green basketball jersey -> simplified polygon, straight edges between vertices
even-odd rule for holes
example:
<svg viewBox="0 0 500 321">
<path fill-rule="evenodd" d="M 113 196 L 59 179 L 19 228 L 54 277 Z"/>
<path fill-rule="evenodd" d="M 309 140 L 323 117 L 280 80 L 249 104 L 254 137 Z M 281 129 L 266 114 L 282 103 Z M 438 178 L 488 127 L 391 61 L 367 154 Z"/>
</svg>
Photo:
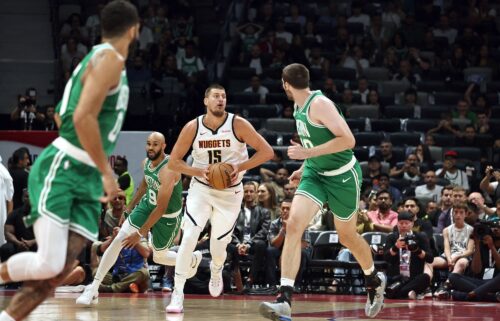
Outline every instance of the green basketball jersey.
<svg viewBox="0 0 500 321">
<path fill-rule="evenodd" d="M 295 105 L 294 108 L 294 117 L 296 121 L 297 130 L 303 146 L 306 148 L 311 148 L 327 142 L 335 138 L 335 136 L 329 129 L 322 125 L 314 123 L 310 120 L 308 115 L 311 102 L 315 98 L 323 95 L 321 91 L 313 91 L 302 107 Z M 322 172 L 336 170 L 349 163 L 353 158 L 353 151 L 350 149 L 337 153 L 328 154 L 316 157 L 310 158 L 306 160 L 306 165 L 318 172 Z M 341 110 L 337 107 L 336 107 L 341 116 L 343 117 Z"/>
<path fill-rule="evenodd" d="M 143 200 L 152 211 L 155 208 L 157 204 L 158 191 L 160 187 L 160 183 L 158 175 L 161 169 L 166 166 L 169 160 L 168 156 L 160 163 L 156 167 L 152 168 L 151 160 L 147 160 L 144 167 L 144 177 L 146 181 L 147 185 L 147 189 L 145 195 L 143 196 Z M 165 214 L 171 214 L 179 211 L 182 207 L 182 184 L 180 179 L 175 185 L 171 195 L 169 203 Z"/>
<path fill-rule="evenodd" d="M 56 109 L 62 120 L 62 124 L 59 130 L 59 136 L 65 139 L 75 147 L 82 148 L 77 135 L 73 122 L 73 115 L 81 96 L 83 87 L 82 78 L 88 65 L 96 55 L 99 52 L 103 50 L 113 50 L 122 59 L 121 55 L 108 43 L 104 43 L 93 47 L 91 51 L 87 54 L 73 72 L 65 87 L 63 97 Z M 108 93 L 105 99 L 99 115 L 98 120 L 102 143 L 105 153 L 109 156 L 113 151 L 117 138 L 122 126 L 127 108 L 129 95 L 129 88 L 125 70 L 123 70 L 121 76 L 119 85 Z"/>
</svg>

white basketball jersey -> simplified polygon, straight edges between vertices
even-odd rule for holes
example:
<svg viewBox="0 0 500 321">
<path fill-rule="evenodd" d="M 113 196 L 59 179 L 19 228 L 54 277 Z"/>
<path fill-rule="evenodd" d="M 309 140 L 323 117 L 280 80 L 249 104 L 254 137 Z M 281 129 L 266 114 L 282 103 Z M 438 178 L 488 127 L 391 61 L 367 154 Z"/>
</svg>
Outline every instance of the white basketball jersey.
<svg viewBox="0 0 500 321">
<path fill-rule="evenodd" d="M 214 131 L 206 127 L 203 123 L 204 115 L 197 117 L 197 131 L 192 146 L 193 167 L 200 168 L 206 168 L 211 164 L 221 162 L 234 163 L 238 164 L 248 160 L 248 156 L 247 145 L 236 137 L 233 124 L 235 115 L 231 113 L 227 113 L 226 119 L 222 125 Z M 208 185 L 208 183 L 203 177 L 197 177 L 198 180 Z M 239 174 L 238 184 L 245 172 L 241 171 Z"/>
</svg>

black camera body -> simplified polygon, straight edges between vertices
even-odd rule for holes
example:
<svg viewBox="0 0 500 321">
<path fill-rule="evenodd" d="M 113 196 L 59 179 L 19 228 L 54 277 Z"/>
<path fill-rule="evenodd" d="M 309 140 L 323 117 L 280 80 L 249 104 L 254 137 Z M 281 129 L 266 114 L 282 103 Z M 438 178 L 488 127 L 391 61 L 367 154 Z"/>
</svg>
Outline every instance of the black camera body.
<svg viewBox="0 0 500 321">
<path fill-rule="evenodd" d="M 406 234 L 404 238 L 404 242 L 406 243 L 408 250 L 413 251 L 415 251 L 418 247 L 416 236 L 415 234 Z"/>
<path fill-rule="evenodd" d="M 500 228 L 500 221 L 499 221 L 480 220 L 480 221 L 474 224 L 474 227 L 473 234 L 481 240 L 484 239 L 485 236 L 489 235 L 493 237 L 494 236 L 492 230 L 492 228 Z"/>
</svg>

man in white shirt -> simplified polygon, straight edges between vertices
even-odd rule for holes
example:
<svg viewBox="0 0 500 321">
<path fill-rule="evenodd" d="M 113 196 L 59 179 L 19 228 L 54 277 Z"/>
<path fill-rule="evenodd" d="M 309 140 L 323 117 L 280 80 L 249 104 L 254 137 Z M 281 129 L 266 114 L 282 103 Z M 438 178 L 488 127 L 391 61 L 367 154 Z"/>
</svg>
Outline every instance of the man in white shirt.
<svg viewBox="0 0 500 321">
<path fill-rule="evenodd" d="M 368 95 L 370 91 L 368 87 L 368 80 L 364 77 L 362 77 L 358 79 L 358 88 L 352 92 L 354 93 L 352 94 L 359 94 L 361 97 L 361 102 L 364 104 L 368 103 L 367 102 Z"/>
<path fill-rule="evenodd" d="M 279 20 L 276 22 L 275 31 L 275 37 L 278 38 L 283 38 L 286 42 L 286 43 L 290 45 L 292 42 L 293 37 L 292 33 L 289 32 L 285 30 L 285 24 L 283 20 Z"/>
<path fill-rule="evenodd" d="M 260 79 L 258 75 L 253 75 L 250 82 L 250 87 L 247 88 L 243 91 L 246 92 L 255 93 L 260 95 L 260 102 L 261 104 L 265 104 L 266 96 L 269 92 L 269 89 L 266 87 L 261 85 Z"/>
<path fill-rule="evenodd" d="M 353 2 L 352 7 L 352 16 L 347 19 L 348 24 L 349 23 L 362 23 L 365 31 L 369 29 L 370 25 L 370 17 L 366 14 L 362 13 L 362 8 L 360 3 L 358 2 Z"/>
<path fill-rule="evenodd" d="M 2 159 L 0 155 L 0 245 L 3 245 L 5 242 L 4 227 L 7 216 L 10 211 L 12 211 L 13 207 L 12 199 L 14 194 L 13 180 L 7 169 L 2 163 Z"/>
<path fill-rule="evenodd" d="M 425 199 L 432 200 L 439 203 L 440 202 L 442 186 L 436 184 L 436 176 L 435 172 L 430 170 L 426 172 L 424 176 L 424 180 L 425 184 L 417 186 L 415 190 L 415 194 L 416 198 L 420 200 L 421 198 Z"/>
<path fill-rule="evenodd" d="M 457 36 L 457 30 L 449 26 L 449 20 L 448 16 L 444 15 L 441 15 L 440 20 L 439 27 L 433 30 L 433 33 L 434 37 L 443 37 L 447 38 L 450 45 L 454 43 Z"/>
<path fill-rule="evenodd" d="M 444 158 L 443 167 L 435 172 L 440 177 L 442 177 L 448 180 L 452 185 L 459 186 L 463 187 L 465 190 L 469 190 L 469 184 L 467 174 L 463 171 L 457 168 L 456 165 L 458 154 L 456 151 L 451 150 L 444 153 Z"/>
</svg>

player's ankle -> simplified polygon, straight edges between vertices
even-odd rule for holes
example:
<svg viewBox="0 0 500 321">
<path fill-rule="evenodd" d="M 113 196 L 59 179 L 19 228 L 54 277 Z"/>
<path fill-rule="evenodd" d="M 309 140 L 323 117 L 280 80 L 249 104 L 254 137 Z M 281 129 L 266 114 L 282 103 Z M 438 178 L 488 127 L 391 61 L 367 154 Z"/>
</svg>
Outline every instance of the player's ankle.
<svg viewBox="0 0 500 321">
<path fill-rule="evenodd" d="M 286 302 L 291 306 L 292 297 L 293 293 L 293 287 L 289 286 L 281 286 L 279 292 L 279 294 L 277 298 L 277 302 L 284 303 L 282 302 Z"/>
</svg>

